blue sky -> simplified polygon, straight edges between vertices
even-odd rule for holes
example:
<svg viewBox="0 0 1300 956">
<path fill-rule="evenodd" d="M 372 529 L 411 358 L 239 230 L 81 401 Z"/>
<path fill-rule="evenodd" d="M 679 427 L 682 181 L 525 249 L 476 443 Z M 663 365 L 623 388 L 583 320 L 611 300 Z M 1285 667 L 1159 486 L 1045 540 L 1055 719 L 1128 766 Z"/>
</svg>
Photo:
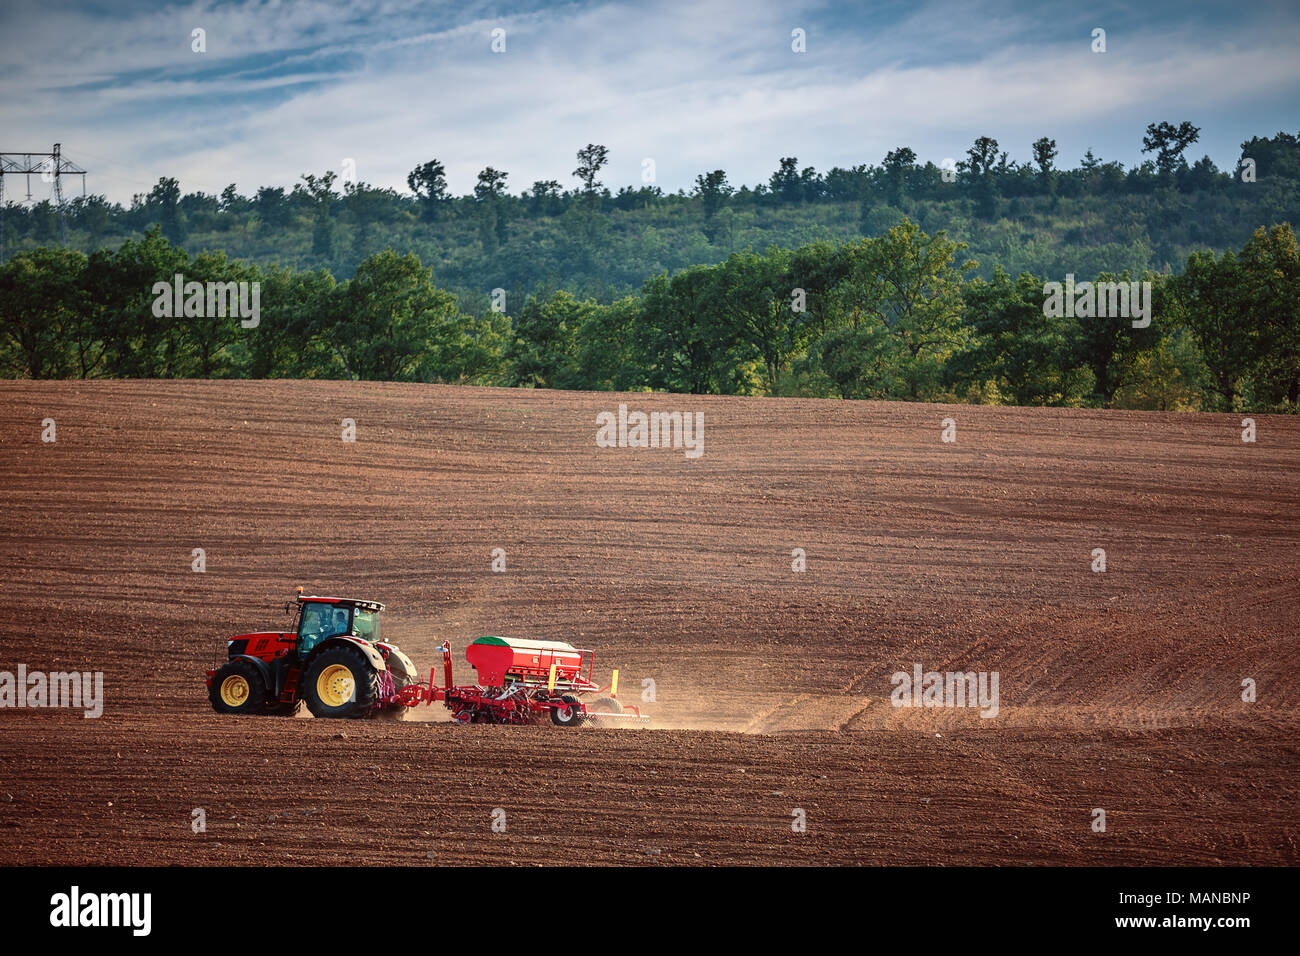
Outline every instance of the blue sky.
<svg viewBox="0 0 1300 956">
<path fill-rule="evenodd" d="M 960 159 L 975 137 L 989 134 L 1016 160 L 1027 161 L 1032 140 L 1044 135 L 1057 139 L 1061 165 L 1074 165 L 1089 146 L 1100 158 L 1136 164 L 1147 122 L 1190 120 L 1203 131 L 1189 158 L 1208 154 L 1221 166 L 1232 166 L 1244 138 L 1300 128 L 1300 6 L 1293 2 L 1247 4 L 930 2 L 587 2 L 510 4 L 416 0 L 255 0 L 215 3 L 7 1 L 0 12 L 0 150 L 46 150 L 58 140 L 69 158 L 90 169 L 88 189 L 124 203 L 166 174 L 179 178 L 184 191 L 218 192 L 231 181 L 247 194 L 260 185 L 292 185 L 305 172 L 339 171 L 350 158 L 361 180 L 404 190 L 407 171 L 434 156 L 445 162 L 452 192 L 467 193 L 484 165 L 505 170 L 515 194 L 542 178 L 574 186 L 575 150 L 592 141 L 610 147 L 606 186 L 640 185 L 644 158 L 654 160 L 656 184 L 668 191 L 690 187 L 699 172 L 722 167 L 733 184 L 764 182 L 783 155 L 820 169 L 878 162 L 890 148 L 910 145 L 922 160 Z M 1107 53 L 1092 53 L 1092 30 L 1106 30 Z M 791 30 L 805 30 L 807 52 L 791 52 Z M 505 29 L 506 53 L 491 52 L 491 31 Z M 193 29 L 206 30 L 206 53 L 191 51 Z"/>
</svg>

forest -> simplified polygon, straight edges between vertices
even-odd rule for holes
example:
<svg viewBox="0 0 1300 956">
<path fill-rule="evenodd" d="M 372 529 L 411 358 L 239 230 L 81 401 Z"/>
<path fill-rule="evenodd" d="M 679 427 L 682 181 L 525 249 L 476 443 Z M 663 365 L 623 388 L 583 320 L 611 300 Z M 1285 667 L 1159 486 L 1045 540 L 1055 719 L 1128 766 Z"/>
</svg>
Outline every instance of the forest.
<svg viewBox="0 0 1300 956">
<path fill-rule="evenodd" d="M 449 195 L 444 165 L 434 158 L 410 171 L 404 193 L 327 172 L 305 174 L 294 188 L 264 187 L 245 197 L 231 184 L 218 196 L 186 192 L 168 177 L 124 207 L 94 195 L 69 199 L 64 214 L 48 201 L 0 206 L 0 375 L 29 378 L 158 377 L 342 378 L 602 389 L 1186 410 L 1295 411 L 1300 397 L 1300 265 L 1292 226 L 1300 212 L 1300 139 L 1285 132 L 1246 141 L 1234 170 L 1185 156 L 1200 134 L 1189 122 L 1148 125 L 1141 164 L 1130 169 L 1087 153 L 1074 168 L 1058 168 L 1056 143 L 1045 136 L 1031 144 L 1032 162 L 1015 163 L 990 136 L 977 138 L 960 162 L 922 164 L 906 146 L 890 151 L 879 164 L 817 171 L 785 156 L 765 184 L 732 186 L 724 170 L 702 171 L 689 192 L 665 193 L 649 182 L 611 192 L 601 181 L 610 157 L 597 143 L 579 149 L 571 188 L 549 180 L 512 195 L 505 172 L 487 167 L 469 196 Z M 1046 308 L 1048 284 L 1068 282 L 1078 289 L 1119 281 L 1149 290 L 1150 322 L 1104 310 Z M 177 282 L 255 286 L 261 311 L 253 323 L 226 308 L 159 308 L 159 288 Z"/>
</svg>

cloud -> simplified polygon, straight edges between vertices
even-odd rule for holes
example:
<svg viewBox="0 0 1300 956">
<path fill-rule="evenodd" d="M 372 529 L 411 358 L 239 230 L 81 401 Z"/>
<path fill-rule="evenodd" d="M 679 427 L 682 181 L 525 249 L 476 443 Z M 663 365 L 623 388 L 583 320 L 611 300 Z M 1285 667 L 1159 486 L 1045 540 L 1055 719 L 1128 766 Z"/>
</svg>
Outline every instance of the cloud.
<svg viewBox="0 0 1300 956">
<path fill-rule="evenodd" d="M 291 185 L 303 172 L 337 169 L 350 157 L 364 181 L 402 189 L 409 169 L 435 155 L 447 165 L 452 190 L 467 193 L 483 165 L 506 170 L 515 193 L 541 178 L 573 185 L 574 152 L 589 141 L 610 146 L 607 186 L 639 185 L 642 158 L 654 158 L 661 188 L 687 188 L 704 169 L 725 168 L 733 184 L 763 182 L 783 155 L 820 168 L 879 161 L 887 150 L 906 143 L 925 160 L 959 159 L 975 136 L 989 134 L 1022 161 L 1039 135 L 1056 137 L 1066 164 L 1090 147 L 1105 158 L 1135 163 L 1146 122 L 1189 119 L 1203 128 L 1201 149 L 1230 166 L 1242 139 L 1296 125 L 1291 104 L 1300 79 L 1297 19 L 1279 7 L 1256 16 L 1111 7 L 1079 13 L 1071 6 L 1030 14 L 1009 5 L 892 4 L 846 11 L 836 4 L 581 2 L 541 6 L 498 17 L 481 4 L 249 0 L 234 4 L 104 8 L 21 4 L 0 15 L 3 82 L 25 90 L 0 102 L 0 124 L 18 148 L 44 149 L 57 139 L 70 157 L 90 169 L 89 188 L 121 201 L 172 174 L 186 191 L 216 192 L 233 180 L 247 193 L 261 185 Z M 1090 30 L 1109 23 L 1107 54 L 1090 52 Z M 190 52 L 190 29 L 206 29 L 208 53 Z M 508 52 L 492 54 L 489 32 L 504 27 Z M 791 52 L 790 30 L 807 30 L 808 52 Z"/>
</svg>

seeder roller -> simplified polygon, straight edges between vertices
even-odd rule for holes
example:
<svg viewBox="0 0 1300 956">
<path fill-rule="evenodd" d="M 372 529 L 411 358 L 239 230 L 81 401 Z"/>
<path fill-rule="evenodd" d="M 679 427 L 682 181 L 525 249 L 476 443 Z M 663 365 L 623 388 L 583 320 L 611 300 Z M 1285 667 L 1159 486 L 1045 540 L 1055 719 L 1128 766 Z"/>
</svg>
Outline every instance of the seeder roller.
<svg viewBox="0 0 1300 956">
<path fill-rule="evenodd" d="M 618 670 L 613 671 L 610 684 L 600 687 L 591 679 L 595 656 L 591 650 L 578 649 L 566 643 L 489 636 L 478 638 L 466 648 L 466 661 L 477 671 L 477 684 L 460 686 L 454 684 L 450 642 L 444 642 L 440 648 L 443 657 L 444 685 L 438 688 L 435 680 L 436 668 L 431 669 L 428 683 L 411 683 L 395 691 L 391 700 L 399 705 L 412 706 L 442 701 L 458 722 L 471 723 L 530 724 L 542 722 L 548 716 L 558 726 L 576 726 L 585 722 L 648 721 L 635 706 L 625 710 L 617 698 Z M 594 694 L 601 695 L 588 706 L 579 697 Z"/>
</svg>

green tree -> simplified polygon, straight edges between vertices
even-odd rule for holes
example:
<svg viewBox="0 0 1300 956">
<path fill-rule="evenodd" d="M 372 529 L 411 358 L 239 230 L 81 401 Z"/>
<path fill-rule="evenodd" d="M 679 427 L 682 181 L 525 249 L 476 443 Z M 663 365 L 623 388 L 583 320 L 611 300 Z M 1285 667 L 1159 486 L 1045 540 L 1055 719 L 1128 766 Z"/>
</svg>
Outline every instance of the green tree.
<svg viewBox="0 0 1300 956">
<path fill-rule="evenodd" d="M 430 370 L 429 355 L 443 349 L 449 339 L 455 339 L 464 321 L 457 308 L 454 295 L 435 286 L 430 272 L 414 254 L 400 255 L 388 250 L 364 260 L 353 278 L 337 287 L 326 312 L 313 324 L 312 331 L 334 353 L 348 378 L 387 381 L 417 381 Z"/>
<path fill-rule="evenodd" d="M 731 384 L 722 368 L 726 347 L 719 341 L 710 310 L 719 302 L 717 269 L 697 265 L 683 270 L 670 279 L 666 273 L 651 277 L 643 286 L 641 320 L 637 327 L 637 351 L 646 357 L 649 383 L 652 387 L 695 394 L 723 391 Z"/>
<path fill-rule="evenodd" d="M 1155 152 L 1157 169 L 1163 178 L 1169 178 L 1184 161 L 1182 155 L 1186 148 L 1197 141 L 1199 137 L 1199 129 L 1186 120 L 1176 127 L 1167 121 L 1149 124 L 1143 139 L 1143 153 Z"/>
<path fill-rule="evenodd" d="M 790 358 L 804 346 L 806 338 L 805 312 L 794 311 L 789 276 L 790 255 L 788 251 L 772 246 L 761 256 L 749 251 L 733 254 L 718 269 L 716 299 L 711 311 L 719 337 L 719 344 L 731 352 L 733 363 L 742 363 L 756 357 L 763 363 L 765 389 L 773 391 L 779 377 L 788 367 Z M 738 368 L 734 381 L 744 377 Z"/>
<path fill-rule="evenodd" d="M 514 323 L 514 336 L 507 354 L 513 369 L 514 384 L 542 388 L 578 388 L 580 343 L 579 335 L 595 304 L 589 301 L 579 301 L 570 292 L 561 290 L 546 298 L 533 297 L 527 301 Z"/>
<path fill-rule="evenodd" d="M 1045 315 L 1042 280 L 1025 272 L 1014 280 L 998 265 L 990 281 L 976 278 L 963 289 L 966 317 L 973 334 L 969 348 L 953 357 L 946 372 L 956 385 L 982 388 L 992 381 L 999 395 L 1008 396 L 1015 405 L 1049 405 L 1072 404 L 1080 397 L 1080 378 L 1071 368 L 1067 330 L 1063 319 Z"/>
<path fill-rule="evenodd" d="M 491 167 L 486 167 L 478 175 L 474 191 L 475 199 L 479 209 L 480 237 L 486 250 L 491 252 L 508 240 L 508 225 L 504 208 L 504 202 L 507 174 Z"/>
<path fill-rule="evenodd" d="M 155 285 L 162 282 L 171 287 L 177 274 L 185 275 L 189 259 L 184 251 L 170 244 L 155 225 L 139 240 L 127 240 L 116 251 L 98 250 L 89 257 L 85 274 L 85 286 L 90 297 L 99 340 L 103 345 L 104 370 L 109 376 L 143 378 L 174 377 L 178 372 L 177 324 L 184 318 L 155 315 Z"/>
<path fill-rule="evenodd" d="M 726 172 L 720 169 L 696 176 L 695 194 L 700 198 L 704 217 L 706 223 L 712 220 L 726 199 L 733 191 L 727 181 Z"/>
<path fill-rule="evenodd" d="M 181 190 L 177 179 L 162 176 L 146 197 L 146 206 L 154 221 L 160 225 L 163 236 L 173 243 L 180 243 L 186 237 L 180 211 Z"/>
<path fill-rule="evenodd" d="M 414 168 L 407 176 L 407 186 L 420 202 L 421 218 L 426 222 L 436 222 L 440 217 L 441 211 L 449 199 L 444 165 L 436 158 Z"/>
<path fill-rule="evenodd" d="M 83 278 L 87 260 L 83 253 L 61 248 L 42 247 L 19 253 L 0 266 L 0 355 L 7 375 L 19 375 L 35 379 L 87 377 L 99 367 L 99 357 L 93 348 L 94 336 L 88 320 L 89 308 Z"/>
<path fill-rule="evenodd" d="M 900 147 L 887 153 L 882 164 L 882 172 L 884 188 L 884 202 L 895 207 L 902 207 L 907 192 L 908 182 L 917 160 L 915 152 L 910 147 Z"/>
<path fill-rule="evenodd" d="M 305 184 L 305 190 L 313 205 L 315 213 L 312 236 L 312 254 L 320 260 L 329 261 L 333 259 L 335 254 L 335 241 L 334 222 L 332 215 L 332 206 L 337 197 L 333 187 L 338 175 L 331 170 L 318 177 L 312 174 L 306 174 L 301 177 Z"/>
<path fill-rule="evenodd" d="M 905 220 L 882 237 L 863 239 L 848 249 L 848 275 L 836 288 L 833 296 L 836 318 L 832 328 L 815 347 L 825 370 L 845 397 L 902 397 L 918 401 L 933 397 L 940 387 L 943 363 L 953 352 L 965 346 L 969 331 L 963 326 L 962 275 L 977 268 L 973 261 L 956 261 L 965 246 L 948 239 L 942 231 L 930 238 L 909 220 Z"/>
<path fill-rule="evenodd" d="M 572 174 L 582 182 L 582 192 L 594 201 L 602 185 L 598 179 L 601 169 L 608 163 L 608 150 L 604 145 L 589 144 L 577 152 L 578 165 Z"/>
<path fill-rule="evenodd" d="M 1134 328 L 1132 315 L 1109 314 L 1114 310 L 1106 308 L 1108 314 L 1075 317 L 1073 331 L 1073 363 L 1089 369 L 1092 374 L 1095 400 L 1104 407 L 1112 406 L 1116 392 L 1128 382 L 1138 360 L 1143 353 L 1158 346 L 1160 339 L 1160 326 L 1153 311 L 1153 323 L 1145 328 Z M 1131 282 L 1128 270 L 1120 274 L 1100 273 L 1092 285 L 1116 282 L 1125 284 Z M 1159 278 L 1149 273 L 1142 276 L 1141 281 L 1152 283 L 1154 297 Z M 1102 302 L 1099 293 L 1096 301 Z"/>
<path fill-rule="evenodd" d="M 1195 337 L 1203 356 L 1222 409 L 1230 411 L 1235 409 L 1240 387 L 1257 362 L 1260 350 L 1257 327 L 1248 311 L 1249 296 L 1246 277 L 1235 254 L 1228 250 L 1217 260 L 1211 251 L 1198 251 L 1189 255 L 1185 272 L 1173 281 L 1186 323 Z"/>
</svg>

